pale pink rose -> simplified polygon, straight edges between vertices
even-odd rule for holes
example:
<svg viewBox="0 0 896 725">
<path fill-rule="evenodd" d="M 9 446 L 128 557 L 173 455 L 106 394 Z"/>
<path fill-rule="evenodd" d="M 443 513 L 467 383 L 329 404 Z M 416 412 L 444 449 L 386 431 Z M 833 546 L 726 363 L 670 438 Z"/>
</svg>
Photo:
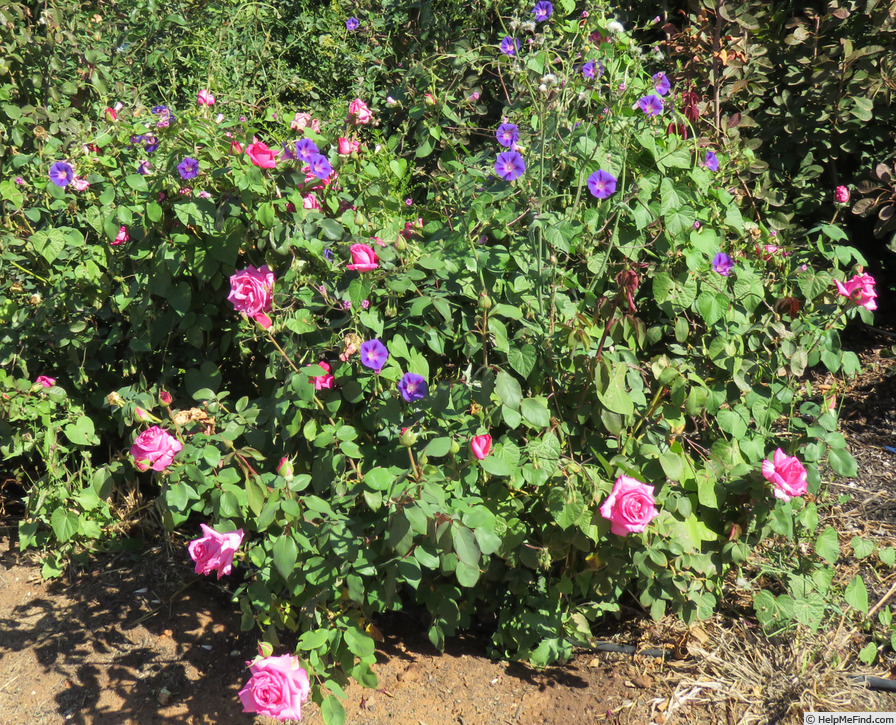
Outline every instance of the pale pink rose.
<svg viewBox="0 0 896 725">
<path fill-rule="evenodd" d="M 305 128 L 311 128 L 315 133 L 319 133 L 320 130 L 319 119 L 312 119 L 311 114 L 307 113 L 296 113 L 290 125 L 290 129 L 303 132 Z"/>
<path fill-rule="evenodd" d="M 766 479 L 774 484 L 774 494 L 776 498 L 788 502 L 791 498 L 804 495 L 808 489 L 806 468 L 795 456 L 788 456 L 780 448 L 775 451 L 772 460 L 763 460 L 762 465 L 762 474 Z"/>
<path fill-rule="evenodd" d="M 279 155 L 279 151 L 275 152 L 262 142 L 255 142 L 246 147 L 246 152 L 253 164 L 259 167 L 268 169 L 276 167 L 277 159 Z"/>
<path fill-rule="evenodd" d="M 183 447 L 182 443 L 159 426 L 152 426 L 140 434 L 136 439 L 130 450 L 138 469 L 144 471 L 151 467 L 154 471 L 161 471 L 171 464 L 175 456 Z"/>
<path fill-rule="evenodd" d="M 242 312 L 259 323 L 265 329 L 269 329 L 272 323 L 266 312 L 271 310 L 273 288 L 275 283 L 275 277 L 273 273 L 266 265 L 259 268 L 250 265 L 245 269 L 236 273 L 230 277 L 231 289 L 227 299 L 234 305 L 235 311 Z"/>
<path fill-rule="evenodd" d="M 128 241 L 129 241 L 129 235 L 126 226 L 121 226 L 118 233 L 115 238 L 111 243 L 112 245 L 116 246 Z"/>
<path fill-rule="evenodd" d="M 372 119 L 372 113 L 366 104 L 360 99 L 355 99 L 350 103 L 346 122 L 353 125 L 367 125 Z"/>
<path fill-rule="evenodd" d="M 197 101 L 198 105 L 203 106 L 210 106 L 215 104 L 216 100 L 215 96 L 207 89 L 201 89 L 197 95 Z"/>
<path fill-rule="evenodd" d="M 350 247 L 352 258 L 352 264 L 346 265 L 346 269 L 361 272 L 366 272 L 374 270 L 378 267 L 378 257 L 372 248 L 367 245 L 361 244 L 355 244 Z"/>
<path fill-rule="evenodd" d="M 310 193 L 303 196 L 303 208 L 308 209 L 321 209 L 321 206 L 314 193 Z"/>
<path fill-rule="evenodd" d="M 866 273 L 863 273 L 855 276 L 844 284 L 837 280 L 835 281 L 839 294 L 849 298 L 858 305 L 864 307 L 869 310 L 873 310 L 877 309 L 876 298 L 877 294 L 874 288 L 875 282 L 874 278 Z"/>
<path fill-rule="evenodd" d="M 42 375 L 37 377 L 35 383 L 40 385 L 45 388 L 49 388 L 55 385 L 56 380 L 57 379 Z"/>
<path fill-rule="evenodd" d="M 301 705 L 309 699 L 310 683 L 306 670 L 301 667 L 296 657 L 288 655 L 260 659 L 249 665 L 252 676 L 245 686 L 238 694 L 245 712 L 265 715 L 281 721 L 290 719 L 301 720 Z"/>
<path fill-rule="evenodd" d="M 611 532 L 617 535 L 624 536 L 630 533 L 643 532 L 649 524 L 658 514 L 655 504 L 654 487 L 640 482 L 632 477 L 622 475 L 618 478 L 609 497 L 601 506 L 599 510 L 602 516 L 611 521 Z"/>
<path fill-rule="evenodd" d="M 225 115 L 222 113 L 218 113 L 215 118 L 215 122 L 219 124 L 223 122 L 225 119 Z"/>
<path fill-rule="evenodd" d="M 313 378 L 315 390 L 329 389 L 333 388 L 335 379 L 331 373 L 330 375 L 331 368 L 330 364 L 324 361 L 322 361 L 317 364 L 326 371 L 326 373 Z"/>
<path fill-rule="evenodd" d="M 231 573 L 234 554 L 239 547 L 244 537 L 244 532 L 240 530 L 224 533 L 220 533 L 205 524 L 200 524 L 204 535 L 200 538 L 192 540 L 188 545 L 188 551 L 191 558 L 195 563 L 195 573 L 207 575 L 213 571 L 217 571 L 217 578 Z"/>
<path fill-rule="evenodd" d="M 473 454 L 477 459 L 482 460 L 486 458 L 490 451 L 492 443 L 492 437 L 488 434 L 482 434 L 471 439 L 471 450 Z"/>
<path fill-rule="evenodd" d="M 836 187 L 834 197 L 835 195 L 835 201 L 839 203 L 847 203 L 850 197 L 850 193 L 847 187 L 841 185 Z"/>
<path fill-rule="evenodd" d="M 75 176 L 71 183 L 72 188 L 77 191 L 82 191 L 87 189 L 91 185 L 85 179 Z"/>
</svg>

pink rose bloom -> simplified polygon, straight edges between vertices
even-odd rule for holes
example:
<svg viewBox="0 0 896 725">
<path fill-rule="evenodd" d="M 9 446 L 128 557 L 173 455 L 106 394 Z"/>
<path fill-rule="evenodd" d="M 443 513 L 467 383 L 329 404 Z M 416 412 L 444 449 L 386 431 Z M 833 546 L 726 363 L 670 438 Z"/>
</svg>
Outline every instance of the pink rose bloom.
<svg viewBox="0 0 896 725">
<path fill-rule="evenodd" d="M 634 478 L 622 475 L 618 478 L 610 495 L 599 509 L 602 516 L 611 521 L 611 532 L 617 535 L 624 536 L 630 533 L 643 532 L 649 524 L 658 514 L 655 504 L 654 487 L 640 482 Z"/>
<path fill-rule="evenodd" d="M 75 176 L 71 183 L 72 188 L 77 191 L 82 191 L 87 189 L 91 185 L 86 180 L 79 177 Z"/>
<path fill-rule="evenodd" d="M 808 489 L 806 469 L 796 457 L 788 456 L 779 448 L 775 452 L 772 460 L 764 460 L 762 464 L 762 474 L 766 479 L 774 484 L 774 493 L 775 497 L 784 501 L 788 501 L 792 498 L 804 495 Z"/>
<path fill-rule="evenodd" d="M 346 122 L 353 125 L 367 125 L 372 119 L 372 114 L 367 105 L 360 99 L 354 99 L 349 105 L 348 115 Z"/>
<path fill-rule="evenodd" d="M 161 471 L 171 464 L 175 456 L 183 447 L 182 443 L 158 426 L 153 426 L 139 434 L 129 452 L 134 458 L 136 467 L 143 472 L 151 467 L 154 471 Z"/>
<path fill-rule="evenodd" d="M 484 434 L 473 437 L 471 441 L 471 450 L 473 454 L 477 459 L 482 460 L 486 458 L 490 451 L 492 443 L 492 437 L 488 434 Z"/>
<path fill-rule="evenodd" d="M 308 209 L 321 209 L 321 206 L 314 193 L 310 193 L 303 196 L 303 208 Z"/>
<path fill-rule="evenodd" d="M 209 90 L 205 89 L 201 89 L 197 95 L 197 101 L 198 105 L 203 106 L 207 106 L 214 105 L 216 101 L 215 97 Z"/>
<path fill-rule="evenodd" d="M 37 377 L 35 383 L 40 385 L 45 388 L 49 388 L 55 385 L 56 380 L 57 379 L 42 375 Z"/>
<path fill-rule="evenodd" d="M 847 187 L 841 185 L 836 187 L 834 195 L 835 197 L 835 201 L 839 203 L 847 203 L 850 197 L 850 193 Z"/>
<path fill-rule="evenodd" d="M 200 538 L 192 540 L 188 545 L 188 551 L 191 558 L 196 564 L 194 573 L 207 575 L 213 571 L 217 571 L 217 578 L 231 573 L 234 554 L 239 547 L 244 537 L 244 532 L 240 530 L 226 533 L 220 533 L 204 524 L 200 524 L 204 535 Z"/>
<path fill-rule="evenodd" d="M 351 139 L 344 137 L 339 137 L 338 142 L 338 153 L 341 155 L 348 155 L 354 152 L 358 152 L 361 146 L 360 141 L 355 139 Z"/>
<path fill-rule="evenodd" d="M 246 152 L 253 164 L 259 167 L 268 169 L 275 168 L 279 151 L 275 152 L 262 142 L 255 142 L 246 147 Z"/>
<path fill-rule="evenodd" d="M 111 243 L 114 246 L 116 246 L 128 241 L 129 241 L 129 237 L 126 226 L 121 226 L 118 233 L 115 238 Z"/>
<path fill-rule="evenodd" d="M 245 269 L 236 273 L 230 277 L 231 289 L 227 299 L 234 305 L 235 311 L 241 312 L 258 322 L 264 329 L 269 329 L 272 323 L 266 312 L 271 311 L 272 297 L 275 280 L 274 274 L 266 265 L 259 268 L 250 265 Z"/>
<path fill-rule="evenodd" d="M 367 245 L 361 244 L 355 244 L 350 247 L 352 258 L 352 264 L 345 265 L 347 269 L 362 272 L 372 271 L 378 267 L 378 258 L 374 250 Z"/>
<path fill-rule="evenodd" d="M 850 280 L 844 284 L 837 280 L 835 281 L 839 294 L 849 298 L 858 305 L 872 311 L 877 309 L 876 300 L 877 293 L 874 288 L 875 281 L 873 277 L 864 273 L 855 276 Z"/>
<path fill-rule="evenodd" d="M 318 376 L 314 376 L 314 384 L 315 390 L 319 391 L 323 389 L 331 389 L 334 385 L 334 376 L 330 374 L 331 368 L 330 364 L 324 361 L 322 361 L 317 364 L 326 371 L 326 373 Z"/>
<path fill-rule="evenodd" d="M 296 113 L 290 125 L 290 129 L 302 132 L 309 127 L 316 133 L 320 131 L 319 119 L 312 119 L 311 114 L 307 113 Z"/>
<path fill-rule="evenodd" d="M 252 676 L 243 689 L 238 693 L 245 712 L 262 714 L 281 721 L 289 719 L 301 720 L 301 705 L 309 699 L 310 683 L 306 670 L 300 666 L 297 657 L 289 655 L 276 656 L 268 657 L 249 664 Z"/>
</svg>

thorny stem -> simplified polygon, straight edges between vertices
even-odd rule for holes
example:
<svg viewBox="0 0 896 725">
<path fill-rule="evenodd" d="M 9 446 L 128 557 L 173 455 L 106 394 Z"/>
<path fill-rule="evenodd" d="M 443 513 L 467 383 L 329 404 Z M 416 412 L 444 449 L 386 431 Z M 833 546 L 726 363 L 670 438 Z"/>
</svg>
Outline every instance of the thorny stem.
<svg viewBox="0 0 896 725">
<path fill-rule="evenodd" d="M 271 330 L 266 330 L 267 335 L 272 343 L 280 353 L 293 370 L 298 373 L 299 369 L 292 361 L 282 348 L 277 342 L 270 331 Z"/>
</svg>

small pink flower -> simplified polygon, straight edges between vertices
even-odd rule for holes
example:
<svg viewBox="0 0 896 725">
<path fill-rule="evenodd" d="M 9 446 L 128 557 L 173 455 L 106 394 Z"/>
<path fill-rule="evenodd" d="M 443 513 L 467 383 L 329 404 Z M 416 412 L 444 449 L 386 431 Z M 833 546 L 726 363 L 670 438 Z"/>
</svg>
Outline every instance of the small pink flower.
<svg viewBox="0 0 896 725">
<path fill-rule="evenodd" d="M 876 299 L 877 294 L 874 288 L 875 282 L 874 277 L 864 273 L 855 276 L 844 284 L 837 280 L 835 281 L 839 294 L 849 298 L 858 305 L 864 307 L 869 310 L 877 310 Z"/>
<path fill-rule="evenodd" d="M 215 118 L 215 122 L 219 124 L 223 122 L 225 119 L 225 117 L 223 113 L 218 113 Z"/>
<path fill-rule="evenodd" d="M 631 477 L 622 475 L 618 478 L 609 497 L 601 506 L 599 510 L 602 516 L 611 521 L 611 532 L 617 535 L 624 536 L 630 533 L 644 532 L 649 524 L 658 514 L 655 504 L 654 487 L 643 483 Z"/>
<path fill-rule="evenodd" d="M 26 183 L 23 177 L 19 176 L 16 176 L 14 180 L 15 184 L 22 186 L 26 184 Z"/>
<path fill-rule="evenodd" d="M 211 198 L 211 194 L 204 190 L 199 192 L 199 196 L 202 198 L 206 199 Z"/>
<path fill-rule="evenodd" d="M 91 185 L 85 179 L 75 176 L 71 183 L 72 188 L 77 191 L 82 191 L 87 189 Z"/>
<path fill-rule="evenodd" d="M 220 533 L 205 524 L 199 524 L 204 534 L 201 538 L 192 540 L 187 547 L 190 556 L 196 564 L 195 573 L 207 575 L 213 571 L 217 571 L 217 578 L 231 573 L 233 557 L 244 537 L 244 532 L 240 530 L 224 533 Z"/>
<path fill-rule="evenodd" d="M 216 100 L 215 96 L 207 89 L 201 89 L 197 95 L 197 101 L 198 105 L 203 106 L 210 106 L 215 104 Z"/>
<path fill-rule="evenodd" d="M 836 203 L 847 203 L 850 197 L 850 193 L 847 187 L 841 185 L 836 187 L 834 195 Z"/>
<path fill-rule="evenodd" d="M 112 122 L 117 122 L 117 112 L 114 108 L 108 107 L 104 111 L 105 117 L 107 121 Z"/>
<path fill-rule="evenodd" d="M 270 169 L 276 167 L 279 151 L 275 152 L 262 142 L 255 142 L 246 147 L 246 152 L 253 164 L 261 168 Z"/>
<path fill-rule="evenodd" d="M 365 299 L 366 300 L 362 300 L 361 305 L 362 309 L 366 309 L 365 310 L 369 308 L 370 304 L 369 300 Z"/>
<path fill-rule="evenodd" d="M 471 439 L 471 450 L 473 454 L 477 459 L 482 460 L 488 456 L 492 445 L 492 437 L 488 434 L 482 434 Z"/>
<path fill-rule="evenodd" d="M 126 226 L 121 226 L 118 233 L 115 238 L 111 243 L 114 246 L 116 246 L 129 241 L 129 235 Z"/>
<path fill-rule="evenodd" d="M 55 385 L 56 380 L 57 379 L 42 375 L 37 377 L 35 383 L 40 385 L 45 388 L 49 388 Z"/>
<path fill-rule="evenodd" d="M 150 420 L 150 416 L 148 412 L 141 407 L 137 406 L 135 409 L 135 417 L 139 420 L 144 422 Z"/>
<path fill-rule="evenodd" d="M 335 379 L 331 373 L 330 375 L 331 368 L 330 364 L 324 361 L 322 361 L 317 364 L 327 372 L 318 376 L 314 376 L 314 384 L 315 390 L 329 389 L 333 388 Z"/>
<path fill-rule="evenodd" d="M 230 145 L 230 153 L 233 155 L 239 155 L 243 153 L 243 148 L 241 144 L 237 141 L 233 140 Z"/>
<path fill-rule="evenodd" d="M 264 329 L 269 329 L 272 323 L 266 312 L 270 311 L 272 302 L 272 295 L 275 282 L 274 274 L 266 265 L 258 268 L 251 265 L 245 269 L 230 276 L 231 290 L 227 298 L 234 306 L 235 311 L 241 312 L 258 322 Z"/>
<path fill-rule="evenodd" d="M 372 113 L 366 104 L 360 99 L 355 99 L 350 103 L 346 122 L 353 125 L 367 125 L 372 119 Z"/>
<path fill-rule="evenodd" d="M 352 258 L 352 264 L 345 265 L 347 269 L 362 272 L 372 271 L 378 267 L 378 258 L 374 250 L 367 245 L 361 244 L 355 244 L 350 247 Z"/>
<path fill-rule="evenodd" d="M 795 456 L 788 456 L 778 447 L 773 456 L 773 460 L 763 460 L 762 465 L 762 474 L 766 479 L 774 484 L 774 494 L 776 498 L 787 502 L 792 498 L 804 495 L 808 489 L 806 468 Z"/>
</svg>

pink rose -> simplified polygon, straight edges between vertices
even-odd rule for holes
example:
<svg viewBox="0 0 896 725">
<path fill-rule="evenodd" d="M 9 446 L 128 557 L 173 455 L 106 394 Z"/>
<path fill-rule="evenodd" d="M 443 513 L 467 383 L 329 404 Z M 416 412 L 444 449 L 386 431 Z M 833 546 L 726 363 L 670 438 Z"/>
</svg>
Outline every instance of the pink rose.
<svg viewBox="0 0 896 725">
<path fill-rule="evenodd" d="M 367 125 L 372 119 L 372 114 L 367 105 L 360 99 L 354 99 L 349 105 L 348 115 L 346 122 L 353 125 Z"/>
<path fill-rule="evenodd" d="M 875 300 L 877 295 L 874 286 L 875 282 L 874 278 L 864 273 L 856 276 L 844 284 L 837 280 L 835 281 L 839 294 L 849 298 L 858 305 L 870 310 L 878 309 Z"/>
<path fill-rule="evenodd" d="M 346 269 L 362 272 L 372 271 L 378 267 L 378 258 L 375 252 L 368 245 L 360 244 L 355 244 L 350 247 L 352 258 L 352 264 L 346 265 Z"/>
<path fill-rule="evenodd" d="M 240 530 L 226 533 L 220 533 L 204 524 L 200 524 L 204 537 L 192 540 L 188 545 L 188 551 L 191 558 L 196 564 L 195 569 L 196 574 L 208 574 L 213 571 L 217 571 L 217 578 L 220 579 L 222 575 L 230 575 L 234 554 L 239 547 L 244 537 L 244 532 Z"/>
<path fill-rule="evenodd" d="M 302 132 L 309 127 L 316 133 L 320 131 L 319 119 L 312 119 L 311 114 L 307 113 L 296 113 L 290 125 L 290 129 Z"/>
<path fill-rule="evenodd" d="M 215 97 L 209 90 L 205 89 L 201 89 L 197 95 L 197 101 L 198 105 L 203 106 L 207 106 L 214 105 L 216 101 Z"/>
<path fill-rule="evenodd" d="M 774 484 L 774 496 L 786 502 L 794 497 L 801 496 L 807 492 L 808 487 L 806 469 L 796 457 L 786 455 L 780 448 L 775 451 L 772 460 L 764 460 L 762 464 L 762 474 L 766 479 Z"/>
<path fill-rule="evenodd" d="M 111 243 L 114 246 L 116 246 L 128 241 L 129 241 L 129 237 L 126 226 L 121 226 L 118 233 L 115 238 Z"/>
<path fill-rule="evenodd" d="M 239 155 L 243 153 L 243 149 L 241 144 L 237 140 L 232 140 L 230 147 L 230 153 L 233 155 Z"/>
<path fill-rule="evenodd" d="M 847 187 L 841 185 L 836 187 L 834 195 L 835 197 L 835 201 L 839 203 L 847 203 L 850 197 L 850 193 Z"/>
<path fill-rule="evenodd" d="M 321 206 L 314 193 L 310 193 L 302 196 L 304 209 L 317 210 L 321 209 Z"/>
<path fill-rule="evenodd" d="M 57 379 L 42 375 L 37 377 L 35 383 L 40 385 L 45 388 L 49 388 L 55 385 L 56 380 Z"/>
<path fill-rule="evenodd" d="M 326 371 L 326 373 L 318 376 L 314 376 L 314 384 L 315 390 L 330 389 L 334 387 L 334 376 L 330 372 L 331 368 L 330 364 L 324 361 L 322 361 L 317 364 Z"/>
<path fill-rule="evenodd" d="M 473 437 L 471 441 L 471 450 L 473 454 L 477 459 L 482 460 L 486 458 L 490 451 L 492 443 L 492 437 L 488 434 L 484 434 Z"/>
<path fill-rule="evenodd" d="M 86 180 L 77 176 L 74 176 L 71 185 L 74 190 L 78 191 L 82 191 L 87 189 L 91 185 Z"/>
<path fill-rule="evenodd" d="M 306 670 L 301 667 L 296 657 L 289 655 L 282 656 L 259 659 L 249 665 L 252 676 L 243 689 L 238 693 L 245 712 L 262 714 L 281 721 L 289 719 L 301 720 L 301 705 L 309 699 L 310 683 Z"/>
<path fill-rule="evenodd" d="M 347 155 L 360 150 L 360 141 L 343 137 L 339 137 L 338 142 L 338 153 L 341 155 Z"/>
<path fill-rule="evenodd" d="M 111 107 L 104 108 L 105 117 L 107 121 L 112 122 L 117 122 L 117 110 Z"/>
<path fill-rule="evenodd" d="M 158 426 L 153 426 L 139 434 L 129 452 L 134 458 L 136 467 L 143 472 L 151 467 L 154 471 L 161 471 L 171 464 L 175 456 L 183 447 L 182 443 Z"/>
<path fill-rule="evenodd" d="M 632 533 L 643 532 L 649 524 L 658 514 L 655 504 L 654 487 L 640 482 L 633 478 L 623 475 L 618 478 L 609 497 L 599 509 L 602 516 L 611 521 L 611 533 L 622 536 Z"/>
<path fill-rule="evenodd" d="M 266 312 L 270 311 L 272 302 L 272 294 L 275 282 L 274 274 L 266 265 L 259 268 L 250 265 L 245 269 L 230 276 L 231 290 L 227 298 L 234 306 L 235 311 L 241 312 L 255 320 L 265 329 L 269 329 L 272 323 Z"/>
<path fill-rule="evenodd" d="M 255 142 L 246 147 L 246 152 L 253 164 L 259 167 L 268 169 L 275 168 L 279 151 L 275 152 L 262 142 Z"/>
</svg>

